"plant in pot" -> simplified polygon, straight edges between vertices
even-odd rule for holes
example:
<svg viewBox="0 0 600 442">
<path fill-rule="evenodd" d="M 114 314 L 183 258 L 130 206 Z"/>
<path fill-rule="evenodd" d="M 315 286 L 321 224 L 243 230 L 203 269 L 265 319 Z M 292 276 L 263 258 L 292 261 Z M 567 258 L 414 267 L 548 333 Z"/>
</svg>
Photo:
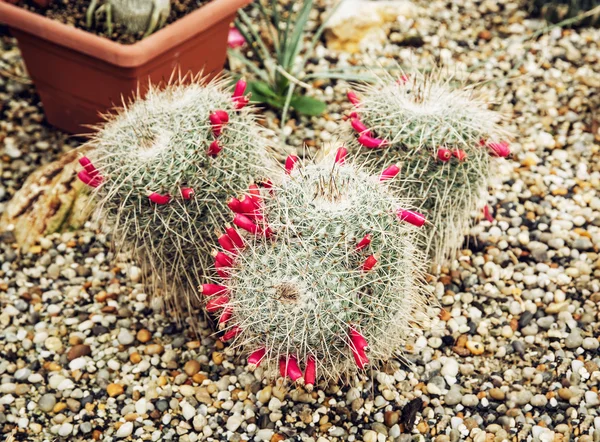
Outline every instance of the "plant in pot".
<svg viewBox="0 0 600 442">
<path fill-rule="evenodd" d="M 173 8 L 166 19 L 169 2 L 158 0 L 147 2 L 136 0 L 106 0 L 100 3 L 78 1 L 50 4 L 47 9 L 39 8 L 49 0 L 24 1 L 0 0 L 0 21 L 7 24 L 17 40 L 27 68 L 40 96 L 48 122 L 61 129 L 71 133 L 87 133 L 90 127 L 102 121 L 101 115 L 138 91 L 143 95 L 150 84 L 156 85 L 167 82 L 175 72 L 215 74 L 221 71 L 225 62 L 229 26 L 239 8 L 251 0 L 211 0 L 198 3 L 200 7 L 186 14 Z M 129 44 L 117 37 L 128 30 L 136 37 L 147 37 Z M 71 13 L 75 15 L 67 18 L 76 26 L 60 23 L 59 18 Z M 149 35 L 164 22 L 168 23 L 165 27 Z M 135 21 L 131 14 L 139 14 Z"/>
</svg>

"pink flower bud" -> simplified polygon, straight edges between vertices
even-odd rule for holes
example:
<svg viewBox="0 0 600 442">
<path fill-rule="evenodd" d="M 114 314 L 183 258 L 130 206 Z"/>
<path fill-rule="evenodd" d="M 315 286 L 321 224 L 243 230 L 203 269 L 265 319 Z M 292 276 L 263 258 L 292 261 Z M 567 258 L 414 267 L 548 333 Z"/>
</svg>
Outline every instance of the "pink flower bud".
<svg viewBox="0 0 600 442">
<path fill-rule="evenodd" d="M 376 257 L 374 255 L 370 255 L 365 261 L 362 267 L 362 270 L 365 271 L 369 271 L 376 265 L 377 261 Z"/>
<path fill-rule="evenodd" d="M 215 262 L 215 269 L 217 273 L 220 277 L 224 279 L 228 279 L 230 276 L 229 270 L 229 266 L 227 266 L 219 262 Z"/>
<path fill-rule="evenodd" d="M 401 170 L 400 163 L 398 163 L 390 166 L 384 170 L 382 172 L 380 176 L 380 181 L 385 181 L 391 179 L 395 177 L 399 174 Z"/>
<path fill-rule="evenodd" d="M 252 370 L 258 367 L 261 363 L 264 358 L 266 353 L 266 349 L 265 348 L 261 348 L 257 350 L 256 350 L 249 355 L 248 360 L 248 364 Z"/>
<path fill-rule="evenodd" d="M 80 164 L 85 170 L 89 175 L 92 178 L 98 175 L 98 171 L 93 165 L 89 158 L 84 156 L 84 157 L 80 158 L 79 161 Z"/>
<path fill-rule="evenodd" d="M 233 94 L 233 98 L 238 98 L 243 96 L 247 87 L 247 82 L 243 78 L 239 80 L 236 83 Z"/>
<path fill-rule="evenodd" d="M 437 157 L 440 161 L 444 162 L 448 162 L 451 158 L 452 154 L 450 150 L 445 148 L 439 148 L 437 152 Z"/>
<path fill-rule="evenodd" d="M 350 119 L 355 118 L 359 119 L 359 116 L 357 112 L 356 111 L 352 111 L 349 115 L 349 117 Z"/>
<path fill-rule="evenodd" d="M 259 207 L 262 200 L 262 195 L 261 197 L 260 189 L 255 183 L 249 185 L 248 192 L 250 196 L 254 201 L 257 205 L 257 209 Z"/>
<path fill-rule="evenodd" d="M 409 77 L 407 75 L 403 74 L 397 81 L 397 82 L 399 85 L 403 85 L 407 83 L 409 79 Z"/>
<path fill-rule="evenodd" d="M 413 211 L 409 210 L 399 209 L 397 215 L 400 220 L 405 221 L 420 228 L 425 222 L 425 217 L 420 213 Z"/>
<path fill-rule="evenodd" d="M 352 344 L 359 352 L 365 353 L 369 350 L 368 344 L 366 340 L 363 335 L 359 332 L 352 326 L 350 325 L 349 334 Z"/>
<path fill-rule="evenodd" d="M 151 201 L 156 204 L 160 205 L 164 205 L 170 202 L 171 198 L 168 194 L 163 195 L 156 193 L 151 193 L 149 196 L 150 201 Z"/>
<path fill-rule="evenodd" d="M 213 113 L 217 115 L 223 124 L 225 124 L 229 122 L 229 117 L 228 113 L 224 110 L 217 110 Z"/>
<path fill-rule="evenodd" d="M 280 374 L 283 372 L 282 378 L 287 376 L 294 382 L 298 381 L 299 382 L 303 382 L 303 376 L 301 371 L 298 365 L 297 360 L 295 356 L 289 356 L 286 358 L 280 358 Z"/>
<path fill-rule="evenodd" d="M 247 217 L 241 214 L 236 214 L 234 218 L 233 223 L 237 226 L 253 234 L 257 235 L 259 232 L 259 227 Z"/>
<path fill-rule="evenodd" d="M 199 288 L 201 294 L 205 296 L 211 296 L 216 295 L 225 294 L 228 292 L 228 288 L 225 286 L 220 285 L 216 284 L 202 284 Z"/>
<path fill-rule="evenodd" d="M 485 205 L 483 209 L 483 212 L 485 219 L 491 223 L 494 221 L 494 218 L 491 213 L 490 208 L 488 205 Z"/>
<path fill-rule="evenodd" d="M 227 234 L 237 248 L 244 248 L 244 243 L 243 239 L 239 234 L 236 229 L 229 225 L 226 225 L 225 229 Z"/>
<path fill-rule="evenodd" d="M 228 295 L 224 294 L 222 295 L 213 297 L 208 301 L 206 305 L 206 309 L 209 313 L 213 313 L 225 307 L 229 301 L 229 299 Z"/>
<path fill-rule="evenodd" d="M 504 158 L 509 156 L 511 152 L 508 142 L 502 141 L 504 142 L 491 142 L 486 145 L 490 149 L 490 153 L 494 156 Z"/>
<path fill-rule="evenodd" d="M 354 358 L 355 362 L 359 369 L 363 369 L 369 364 L 369 360 L 366 354 L 363 346 L 357 346 L 350 335 L 350 341 L 349 345 Z"/>
<path fill-rule="evenodd" d="M 209 119 L 212 126 L 212 130 L 215 137 L 219 137 L 222 132 L 223 127 L 224 123 L 216 112 L 214 112 L 209 115 Z"/>
<path fill-rule="evenodd" d="M 363 134 L 358 137 L 358 142 L 365 147 L 370 148 L 378 148 L 386 146 L 387 144 L 386 140 L 381 139 L 377 138 L 374 138 L 366 134 Z"/>
<path fill-rule="evenodd" d="M 344 163 L 346 155 L 347 155 L 348 151 L 345 147 L 341 146 L 343 147 L 338 148 L 336 154 L 335 159 L 335 163 L 342 164 Z"/>
<path fill-rule="evenodd" d="M 182 197 L 186 200 L 190 200 L 193 196 L 194 194 L 194 190 L 191 188 L 181 188 L 181 193 Z"/>
<path fill-rule="evenodd" d="M 305 387 L 309 392 L 312 391 L 314 384 L 316 380 L 316 362 L 313 356 L 308 356 L 305 369 L 304 376 Z"/>
<path fill-rule="evenodd" d="M 452 151 L 452 155 L 458 159 L 458 161 L 462 162 L 466 160 L 467 156 L 467 155 L 463 150 L 459 149 L 456 149 Z"/>
<path fill-rule="evenodd" d="M 299 159 L 297 156 L 293 155 L 289 155 L 286 159 L 285 164 L 285 169 L 287 174 L 290 174 L 295 166 Z"/>
<path fill-rule="evenodd" d="M 367 247 L 371 242 L 372 235 L 371 234 L 367 234 L 357 243 L 356 250 L 359 251 Z"/>
<path fill-rule="evenodd" d="M 354 130 L 360 134 L 363 134 L 370 137 L 371 133 L 367 126 L 362 123 L 358 118 L 352 118 L 351 121 L 351 125 Z"/>
<path fill-rule="evenodd" d="M 218 141 L 219 140 L 214 140 L 210 145 L 208 151 L 208 155 L 214 157 L 216 157 L 218 154 L 222 149 L 222 147 Z"/>
<path fill-rule="evenodd" d="M 347 95 L 348 100 L 355 106 L 357 107 L 360 105 L 360 101 L 356 93 L 351 90 L 348 90 Z"/>
<path fill-rule="evenodd" d="M 236 254 L 237 250 L 234 245 L 231 238 L 226 234 L 223 234 L 218 237 L 218 241 L 222 248 L 227 251 L 231 253 Z"/>
<path fill-rule="evenodd" d="M 220 326 L 227 323 L 231 318 L 232 317 L 233 309 L 229 306 L 224 308 L 218 320 L 218 325 Z"/>
<path fill-rule="evenodd" d="M 243 331 L 242 330 L 238 325 L 234 325 L 234 326 L 224 333 L 222 337 L 221 336 L 221 341 L 224 342 L 228 341 L 234 338 Z"/>
<path fill-rule="evenodd" d="M 273 182 L 269 179 L 267 179 L 263 181 L 262 186 L 267 189 L 272 189 L 273 187 Z"/>
<path fill-rule="evenodd" d="M 245 107 L 249 102 L 250 101 L 249 96 L 240 96 L 242 97 L 233 98 L 233 100 L 235 104 L 235 109 L 238 110 L 239 110 Z"/>
<path fill-rule="evenodd" d="M 243 213 L 243 208 L 240 201 L 236 198 L 231 197 L 228 201 L 227 204 L 230 209 L 235 213 Z"/>
<path fill-rule="evenodd" d="M 262 215 L 258 209 L 258 204 L 252 198 L 248 196 L 244 196 L 240 201 L 242 211 L 241 213 L 249 217 L 250 219 L 255 220 L 262 219 Z"/>
<path fill-rule="evenodd" d="M 287 362 L 286 358 L 282 357 L 280 357 L 279 362 L 279 368 L 280 376 L 283 378 L 285 378 L 287 369 L 286 371 Z"/>
<path fill-rule="evenodd" d="M 93 177 L 88 174 L 85 170 L 81 170 L 77 175 L 80 180 L 85 184 L 91 187 L 96 188 L 101 184 L 102 180 L 101 176 L 97 175 Z"/>
<path fill-rule="evenodd" d="M 222 265 L 224 267 L 231 267 L 233 264 L 233 259 L 229 256 L 226 254 L 222 252 L 213 252 L 215 263 Z"/>
<path fill-rule="evenodd" d="M 238 48 L 242 46 L 246 43 L 245 39 L 239 30 L 235 27 L 231 27 L 228 34 L 228 39 L 227 41 L 228 47 L 233 49 Z"/>
</svg>

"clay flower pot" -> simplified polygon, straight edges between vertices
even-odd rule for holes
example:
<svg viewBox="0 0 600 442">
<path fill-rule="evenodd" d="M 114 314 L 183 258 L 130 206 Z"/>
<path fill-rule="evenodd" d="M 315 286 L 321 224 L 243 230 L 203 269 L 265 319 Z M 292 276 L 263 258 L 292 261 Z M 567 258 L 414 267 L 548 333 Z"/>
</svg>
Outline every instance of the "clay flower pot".
<svg viewBox="0 0 600 442">
<path fill-rule="evenodd" d="M 168 80 L 176 69 L 182 72 L 215 74 L 221 71 L 225 62 L 229 27 L 238 9 L 252 0 L 214 0 L 146 38 L 132 45 L 123 45 L 108 39 L 61 23 L 0 0 L 0 20 L 8 25 L 16 38 L 29 73 L 35 84 L 42 101 L 47 119 L 50 124 L 70 133 L 85 133 L 90 131 L 89 126 L 101 121 L 100 113 L 104 113 L 130 96 L 138 89 L 143 93 L 149 81 L 155 84 Z"/>
</svg>

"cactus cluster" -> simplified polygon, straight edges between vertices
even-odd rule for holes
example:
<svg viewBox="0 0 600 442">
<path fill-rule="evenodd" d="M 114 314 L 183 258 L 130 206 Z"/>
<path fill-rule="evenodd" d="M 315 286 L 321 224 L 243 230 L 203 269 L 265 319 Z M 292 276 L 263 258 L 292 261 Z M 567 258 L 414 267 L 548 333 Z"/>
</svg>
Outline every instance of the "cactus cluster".
<svg viewBox="0 0 600 442">
<path fill-rule="evenodd" d="M 169 16 L 171 8 L 170 0 L 104 0 L 99 7 L 98 5 L 99 0 L 91 0 L 86 16 L 86 26 L 91 29 L 95 17 L 97 22 L 101 15 L 104 15 L 108 34 L 111 35 L 113 30 L 113 24 L 124 25 L 128 32 L 132 34 L 144 33 L 144 36 L 148 36 L 156 30 L 164 26 Z"/>
<path fill-rule="evenodd" d="M 356 133 L 348 136 L 350 150 L 362 156 L 363 161 L 375 168 L 391 163 L 399 163 L 402 169 L 402 179 L 397 181 L 397 192 L 413 201 L 431 223 L 427 228 L 429 233 L 426 248 L 434 263 L 438 265 L 456 253 L 472 220 L 471 213 L 483 199 L 492 171 L 491 157 L 505 157 L 510 153 L 509 146 L 503 139 L 506 135 L 500 127 L 501 116 L 488 108 L 488 104 L 477 95 L 475 89 L 463 86 L 453 87 L 451 78 L 444 78 L 440 72 L 432 74 L 380 78 L 377 84 L 362 87 L 359 95 L 350 90 L 347 97 L 353 105 L 347 128 Z"/>
<path fill-rule="evenodd" d="M 296 156 L 287 157 L 285 169 L 287 173 L 280 183 L 264 182 L 262 187 L 252 186 L 244 197 L 230 199 L 234 227 L 229 226 L 218 239 L 221 249 L 215 255 L 215 266 L 221 278 L 200 286 L 200 291 L 207 301 L 206 309 L 217 316 L 222 340 L 242 348 L 249 354 L 248 363 L 252 368 L 262 364 L 266 374 L 278 373 L 311 389 L 317 378 L 337 379 L 363 369 L 369 364 L 387 360 L 395 354 L 428 315 L 422 273 L 424 260 L 419 247 L 419 228 L 425 221 L 420 214 L 407 208 L 404 201 L 390 193 L 388 184 L 399 172 L 394 164 L 376 175 L 371 175 L 346 160 L 347 149 L 341 147 L 335 154 L 318 163 L 302 166 Z"/>
<path fill-rule="evenodd" d="M 195 77 L 189 85 L 179 79 L 164 89 L 151 88 L 143 99 L 139 97 L 115 116 L 110 116 L 90 142 L 86 157 L 79 159 L 83 168 L 78 175 L 81 181 L 94 188 L 98 201 L 98 215 L 111 222 L 115 248 L 131 250 L 142 264 L 152 289 L 161 291 L 167 300 L 182 299 L 190 303 L 195 295 L 198 281 L 210 267 L 211 237 L 228 209 L 225 202 L 227 196 L 262 176 L 273 174 L 266 140 L 251 112 L 246 107 L 245 82 L 238 82 L 233 95 L 225 91 L 225 79 L 207 82 Z"/>
</svg>

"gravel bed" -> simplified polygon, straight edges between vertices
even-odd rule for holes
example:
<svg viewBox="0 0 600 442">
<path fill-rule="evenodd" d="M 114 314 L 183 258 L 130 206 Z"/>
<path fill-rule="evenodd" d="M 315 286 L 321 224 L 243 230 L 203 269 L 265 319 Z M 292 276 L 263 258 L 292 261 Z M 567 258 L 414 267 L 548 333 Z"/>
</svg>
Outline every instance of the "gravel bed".
<svg viewBox="0 0 600 442">
<path fill-rule="evenodd" d="M 483 221 L 473 228 L 460 256 L 431 281 L 442 309 L 431 330 L 407 346 L 404 356 L 345 385 L 321 384 L 311 393 L 282 382 L 267 384 L 260 369 L 251 374 L 242 358 L 214 339 L 197 312 L 200 336 L 187 324 L 178 324 L 161 314 L 160 300 L 149 300 L 140 282 L 140 269 L 126 256 L 112 256 L 107 235 L 92 225 L 76 233 L 49 236 L 25 252 L 18 250 L 9 231 L 0 235 L 0 433 L 18 440 L 140 440 L 193 442 L 198 440 L 315 441 L 362 441 L 371 442 L 424 440 L 447 441 L 600 441 L 600 340 L 600 135 L 598 118 L 600 79 L 600 29 L 554 29 L 533 39 L 529 38 L 546 24 L 528 18 L 518 1 L 416 1 L 421 10 L 418 19 L 398 21 L 386 46 L 358 56 L 333 53 L 319 46 L 315 68 L 355 64 L 360 57 L 366 65 L 445 66 L 451 72 L 468 72 L 469 81 L 482 82 L 515 134 L 512 159 L 503 164 L 489 200 L 495 222 Z M 22 70 L 18 51 L 10 38 L 2 37 L 0 60 L 0 209 L 35 167 L 78 143 L 44 124 L 38 99 Z M 348 106 L 343 97 L 346 85 L 332 82 L 310 92 L 329 102 L 329 114 L 318 118 L 298 118 L 290 122 L 290 146 L 299 148 L 304 140 L 331 141 Z M 409 30 L 420 34 L 419 47 L 405 47 L 401 36 Z M 274 115 L 267 113 L 267 125 L 276 126 Z"/>
</svg>

